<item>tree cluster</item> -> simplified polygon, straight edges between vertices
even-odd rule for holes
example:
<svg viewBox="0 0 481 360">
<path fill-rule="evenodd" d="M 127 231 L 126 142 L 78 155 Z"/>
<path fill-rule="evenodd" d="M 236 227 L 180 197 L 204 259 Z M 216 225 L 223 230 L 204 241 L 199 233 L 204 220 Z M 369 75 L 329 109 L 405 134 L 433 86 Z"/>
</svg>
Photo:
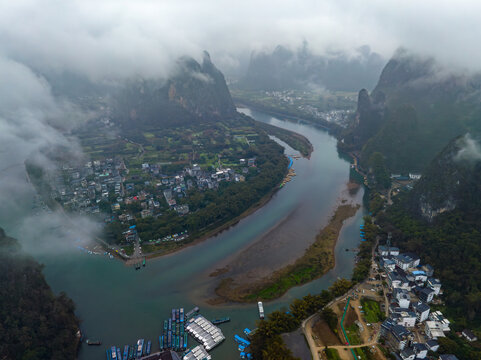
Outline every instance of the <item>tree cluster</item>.
<svg viewBox="0 0 481 360">
<path fill-rule="evenodd" d="M 79 322 L 74 313 L 75 308 L 72 300 L 67 297 L 65 293 L 55 296 L 46 282 L 42 272 L 42 266 L 29 256 L 22 252 L 17 241 L 5 235 L 2 229 L 0 229 L 0 354 L 0 359 L 36 360 L 49 359 L 75 359 L 79 341 L 77 334 L 79 327 Z"/>
</svg>

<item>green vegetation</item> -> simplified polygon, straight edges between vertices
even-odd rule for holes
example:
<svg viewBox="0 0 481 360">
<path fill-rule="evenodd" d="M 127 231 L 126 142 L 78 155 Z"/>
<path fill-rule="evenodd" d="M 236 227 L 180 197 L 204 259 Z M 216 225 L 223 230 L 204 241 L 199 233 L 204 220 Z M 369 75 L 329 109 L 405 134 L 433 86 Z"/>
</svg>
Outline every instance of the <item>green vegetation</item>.
<svg viewBox="0 0 481 360">
<path fill-rule="evenodd" d="M 305 157 L 309 157 L 313 149 L 312 145 L 308 139 L 301 135 L 266 123 L 258 122 L 258 127 L 264 129 L 268 133 L 275 136 L 286 143 L 293 148 L 297 150 Z"/>
<path fill-rule="evenodd" d="M 280 334 L 293 331 L 299 327 L 303 319 L 319 311 L 334 298 L 343 294 L 352 286 L 351 282 L 345 279 L 340 279 L 333 283 L 329 290 L 323 290 L 319 295 L 306 295 L 301 299 L 297 299 L 292 302 L 289 307 L 289 312 L 277 310 L 269 314 L 266 320 L 258 321 L 256 331 L 252 338 L 251 347 L 253 357 L 258 360 L 276 360 L 280 359 L 285 360 L 295 360 L 291 353 L 287 348 L 283 342 Z"/>
<path fill-rule="evenodd" d="M 481 252 L 481 239 L 479 218 L 472 218 L 464 213 L 461 208 L 445 214 L 439 215 L 434 223 L 429 224 L 410 215 L 403 206 L 396 204 L 389 209 L 387 216 L 378 219 L 387 231 L 392 231 L 394 243 L 406 251 L 412 251 L 418 254 L 436 269 L 436 276 L 441 279 L 446 296 L 444 298 L 446 302 L 446 315 L 456 321 L 456 325 L 461 329 L 470 325 L 479 327 L 481 323 L 481 280 L 478 275 L 481 271 L 481 264 L 478 257 Z"/>
<path fill-rule="evenodd" d="M 460 338 L 449 332 L 445 338 L 439 338 L 438 341 L 440 346 L 439 353 L 448 353 L 455 354 L 459 360 L 466 360 L 477 359 L 481 358 L 481 349 L 479 348 L 479 344 L 474 344 L 475 346 L 467 342 L 462 338 Z"/>
<path fill-rule="evenodd" d="M 390 174 L 387 169 L 383 155 L 379 152 L 374 152 L 369 159 L 369 168 L 372 169 L 372 172 L 375 188 L 382 190 L 383 189 L 388 189 L 391 184 Z"/>
<path fill-rule="evenodd" d="M 371 360 L 375 358 L 371 355 L 370 348 L 368 347 L 363 347 L 359 348 L 355 348 L 354 351 L 359 360 Z"/>
<path fill-rule="evenodd" d="M 352 324 L 349 326 L 345 326 L 346 333 L 348 337 L 350 345 L 357 345 L 361 344 L 361 339 L 359 333 L 359 329 L 357 325 L 356 324 Z"/>
<path fill-rule="evenodd" d="M 374 323 L 379 322 L 384 320 L 385 318 L 384 314 L 381 311 L 380 306 L 378 302 L 370 299 L 364 298 L 361 299 L 361 304 L 363 308 L 365 320 L 369 323 Z"/>
<path fill-rule="evenodd" d="M 0 228 L 0 317 L 1 321 L 0 330 L 0 358 L 5 359 L 32 360 L 37 359 L 75 359 L 79 340 L 76 335 L 79 327 L 79 321 L 74 314 L 74 303 L 63 293 L 56 297 L 46 282 L 42 273 L 42 266 L 32 258 L 21 251 L 20 246 L 16 240 L 5 235 L 4 231 Z"/>
<path fill-rule="evenodd" d="M 365 215 L 364 219 L 364 223 L 365 241 L 361 242 L 359 248 L 358 257 L 358 261 L 354 268 L 352 277 L 352 281 L 357 283 L 364 281 L 367 277 L 369 273 L 372 261 L 372 249 L 376 242 L 376 237 L 379 231 L 377 227 L 373 222 L 371 217 Z"/>
<path fill-rule="evenodd" d="M 334 266 L 334 248 L 344 221 L 348 218 L 353 217 L 360 206 L 344 205 L 340 205 L 330 220 L 327 226 L 323 228 L 317 236 L 315 241 L 305 252 L 303 256 L 299 258 L 291 265 L 289 265 L 277 271 L 268 279 L 261 280 L 259 285 L 255 283 L 248 287 L 243 287 L 243 290 L 236 289 L 232 289 L 229 282 L 222 282 L 220 286 L 216 289 L 217 294 L 230 300 L 239 301 L 245 300 L 250 301 L 256 301 L 260 299 L 272 299 L 277 298 L 286 292 L 289 288 L 303 284 L 321 276 Z"/>
<path fill-rule="evenodd" d="M 328 360 L 341 360 L 341 358 L 337 350 L 335 349 L 329 348 L 325 348 L 324 351 L 326 355 Z"/>
<path fill-rule="evenodd" d="M 334 333 L 337 333 L 338 317 L 336 313 L 330 308 L 329 307 L 325 307 L 322 311 L 321 313 L 322 317 L 329 327 Z"/>
</svg>

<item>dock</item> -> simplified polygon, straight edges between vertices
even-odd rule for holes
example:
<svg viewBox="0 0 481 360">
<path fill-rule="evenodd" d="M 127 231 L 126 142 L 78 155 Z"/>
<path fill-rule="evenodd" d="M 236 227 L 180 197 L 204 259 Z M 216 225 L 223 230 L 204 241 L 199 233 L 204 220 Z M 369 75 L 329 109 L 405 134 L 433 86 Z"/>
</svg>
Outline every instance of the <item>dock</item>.
<svg viewBox="0 0 481 360">
<path fill-rule="evenodd" d="M 198 345 L 184 355 L 183 360 L 210 360 L 212 359 L 211 355 L 209 355 L 205 348 L 201 345 Z"/>
<path fill-rule="evenodd" d="M 207 351 L 211 350 L 225 340 L 225 337 L 220 329 L 214 325 L 208 320 L 201 315 L 197 315 L 188 321 L 188 323 L 185 329 L 192 336 L 200 342 L 201 342 Z"/>
</svg>

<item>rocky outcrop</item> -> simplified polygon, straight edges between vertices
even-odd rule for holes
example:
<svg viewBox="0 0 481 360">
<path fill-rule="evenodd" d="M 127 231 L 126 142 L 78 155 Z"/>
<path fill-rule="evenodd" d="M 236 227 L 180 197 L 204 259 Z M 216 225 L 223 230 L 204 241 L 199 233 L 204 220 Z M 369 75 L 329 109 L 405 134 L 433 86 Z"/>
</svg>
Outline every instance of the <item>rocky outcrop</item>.
<svg viewBox="0 0 481 360">
<path fill-rule="evenodd" d="M 213 64 L 208 53 L 204 51 L 202 64 L 190 57 L 183 57 L 178 60 L 176 70 L 169 79 L 156 80 L 148 79 L 138 79 L 127 83 L 116 97 L 114 104 L 114 111 L 116 118 L 124 128 L 136 128 L 143 124 L 150 126 L 177 126 L 187 124 L 193 121 L 206 121 L 234 117 L 236 110 L 222 73 Z"/>
</svg>

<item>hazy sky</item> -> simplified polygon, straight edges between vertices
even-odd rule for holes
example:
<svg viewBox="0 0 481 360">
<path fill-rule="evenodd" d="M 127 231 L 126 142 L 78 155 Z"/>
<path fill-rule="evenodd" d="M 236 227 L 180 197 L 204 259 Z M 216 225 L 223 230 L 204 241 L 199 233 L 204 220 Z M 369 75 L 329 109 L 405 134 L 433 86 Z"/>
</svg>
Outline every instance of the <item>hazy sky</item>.
<svg viewBox="0 0 481 360">
<path fill-rule="evenodd" d="M 255 49 L 273 48 L 277 44 L 297 46 L 304 40 L 309 41 L 311 48 L 319 53 L 329 48 L 348 50 L 366 44 L 386 57 L 390 56 L 397 47 L 401 46 L 467 67 L 477 67 L 481 58 L 481 47 L 477 46 L 481 33 L 481 1 L 454 1 L 432 0 L 415 1 L 379 0 L 301 0 L 291 1 L 275 0 L 259 1 L 186 0 L 164 1 L 114 0 L 110 1 L 68 0 L 16 0 L 0 2 L 0 51 L 3 55 L 42 69 L 69 69 L 85 73 L 94 78 L 131 74 L 154 75 L 164 74 L 172 60 L 182 54 L 198 55 L 204 49 L 210 51 L 214 61 L 221 69 L 228 70 L 236 66 L 241 56 L 245 58 Z"/>
</svg>

